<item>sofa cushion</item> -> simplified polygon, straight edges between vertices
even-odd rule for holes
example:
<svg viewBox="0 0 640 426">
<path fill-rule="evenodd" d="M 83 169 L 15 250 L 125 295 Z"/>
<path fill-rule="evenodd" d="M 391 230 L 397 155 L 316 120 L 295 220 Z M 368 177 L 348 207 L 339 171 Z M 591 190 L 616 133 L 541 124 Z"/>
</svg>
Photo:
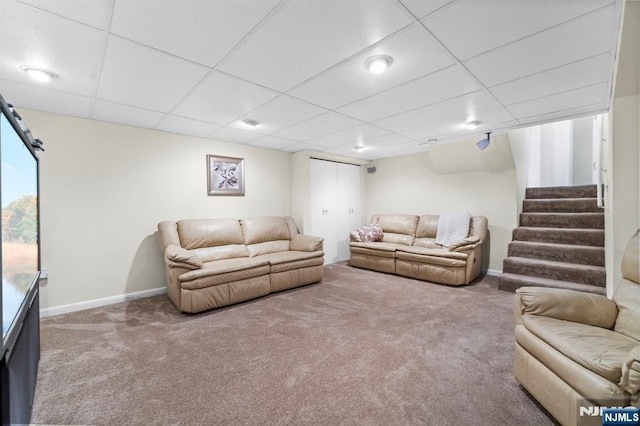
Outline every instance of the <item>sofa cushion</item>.
<svg viewBox="0 0 640 426">
<path fill-rule="evenodd" d="M 418 255 L 427 256 L 443 257 L 444 258 L 464 260 L 465 262 L 468 257 L 468 253 L 451 251 L 447 249 L 440 247 L 427 247 L 413 246 L 411 247 L 400 247 L 396 250 L 399 252 L 410 253 Z"/>
<path fill-rule="evenodd" d="M 419 217 L 416 215 L 390 214 L 373 215 L 371 222 L 380 225 L 384 233 L 382 241 L 394 244 L 409 245 L 413 244 Z"/>
<path fill-rule="evenodd" d="M 271 266 L 271 272 L 276 273 L 303 268 L 314 266 L 323 265 L 324 261 L 323 252 L 321 251 L 312 252 L 296 251 L 280 251 L 259 256 L 257 259 L 264 260 L 268 260 Z"/>
<path fill-rule="evenodd" d="M 253 218 L 240 219 L 240 223 L 244 237 L 244 243 L 248 245 L 272 241 L 285 240 L 290 240 L 291 236 L 289 228 L 289 225 L 284 217 L 253 217 Z"/>
<path fill-rule="evenodd" d="M 270 268 L 268 260 L 258 260 L 250 258 L 243 258 L 241 259 L 228 259 L 209 262 L 205 263 L 202 269 L 195 270 L 184 273 L 178 277 L 181 282 L 181 288 L 190 290 L 242 280 L 269 274 Z"/>
<path fill-rule="evenodd" d="M 622 362 L 632 349 L 638 345 L 638 341 L 608 329 L 547 317 L 525 314 L 522 318 L 523 325 L 531 332 L 568 358 L 614 383 L 618 383 L 621 378 L 621 372 Z"/>
<path fill-rule="evenodd" d="M 242 231 L 239 221 L 235 219 L 194 219 L 192 220 L 182 220 L 177 222 L 177 229 L 180 240 L 180 245 L 186 249 L 194 249 L 208 247 L 213 247 L 234 244 L 244 244 Z"/>
<path fill-rule="evenodd" d="M 439 215 L 420 215 L 416 231 L 416 239 L 421 238 L 427 238 L 431 239 L 435 241 L 437 230 L 438 225 Z"/>
<path fill-rule="evenodd" d="M 198 256 L 204 262 L 208 262 L 225 259 L 236 258 L 245 258 L 249 256 L 247 248 L 244 244 L 230 244 L 220 246 L 199 248 L 190 250 L 190 252 Z"/>
<path fill-rule="evenodd" d="M 248 245 L 246 247 L 250 257 L 258 256 L 270 253 L 286 251 L 290 248 L 290 240 L 278 240 L 276 241 L 267 241 L 259 243 Z"/>
<path fill-rule="evenodd" d="M 404 251 L 404 249 L 399 249 L 396 253 L 396 258 L 400 260 L 408 261 L 419 264 L 426 264 L 437 265 L 456 268 L 464 268 L 467 264 L 467 254 L 465 253 L 449 252 L 445 250 L 430 249 L 417 247 L 411 247 L 412 251 Z M 454 256 L 443 256 L 441 252 L 456 255 Z"/>
<path fill-rule="evenodd" d="M 352 253 L 356 253 L 384 257 L 395 258 L 395 253 L 396 249 L 400 247 L 405 247 L 401 244 L 396 244 L 381 242 L 372 242 L 368 243 L 360 242 L 350 242 L 350 249 Z"/>
</svg>

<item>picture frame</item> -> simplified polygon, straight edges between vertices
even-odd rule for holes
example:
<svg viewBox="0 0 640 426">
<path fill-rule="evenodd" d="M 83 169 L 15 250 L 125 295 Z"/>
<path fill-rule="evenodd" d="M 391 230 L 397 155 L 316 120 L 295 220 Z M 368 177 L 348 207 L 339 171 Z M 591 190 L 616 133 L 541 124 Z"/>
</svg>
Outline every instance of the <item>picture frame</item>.
<svg viewBox="0 0 640 426">
<path fill-rule="evenodd" d="M 208 196 L 244 196 L 245 192 L 244 159 L 242 158 L 213 155 L 207 155 L 207 172 Z"/>
</svg>

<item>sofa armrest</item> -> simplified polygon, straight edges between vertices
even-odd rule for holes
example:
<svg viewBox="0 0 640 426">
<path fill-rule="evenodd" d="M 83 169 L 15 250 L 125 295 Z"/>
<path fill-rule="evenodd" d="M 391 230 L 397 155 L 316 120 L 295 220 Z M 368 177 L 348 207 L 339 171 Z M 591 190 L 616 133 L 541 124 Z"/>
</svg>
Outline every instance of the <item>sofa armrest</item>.
<svg viewBox="0 0 640 426">
<path fill-rule="evenodd" d="M 519 313 L 524 314 L 544 316 L 564 320 L 610 329 L 614 326 L 618 313 L 618 309 L 614 302 L 602 295 L 587 293 L 564 289 L 537 287 L 522 287 L 516 290 L 516 303 L 519 303 Z"/>
<path fill-rule="evenodd" d="M 323 249 L 323 238 L 318 237 L 298 234 L 292 236 L 290 243 L 290 250 L 299 251 L 304 251 L 308 252 L 319 251 Z"/>
<path fill-rule="evenodd" d="M 203 262 L 198 257 L 181 247 L 174 245 L 168 245 L 164 254 L 166 264 L 170 267 L 179 267 L 192 270 L 202 268 Z"/>
<path fill-rule="evenodd" d="M 619 384 L 620 387 L 627 392 L 633 395 L 640 392 L 640 344 L 631 350 L 624 360 L 621 367 L 622 373 L 621 380 Z"/>
<path fill-rule="evenodd" d="M 483 243 L 478 236 L 470 236 L 465 239 L 458 242 L 446 248 L 450 251 L 464 251 L 473 249 L 479 245 Z"/>
</svg>

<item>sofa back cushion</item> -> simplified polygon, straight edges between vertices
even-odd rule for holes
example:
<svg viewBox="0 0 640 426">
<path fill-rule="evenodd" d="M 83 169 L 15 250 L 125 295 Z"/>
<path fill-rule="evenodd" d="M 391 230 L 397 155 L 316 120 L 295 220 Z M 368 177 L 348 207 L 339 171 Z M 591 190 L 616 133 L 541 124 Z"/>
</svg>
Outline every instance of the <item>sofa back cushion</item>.
<svg viewBox="0 0 640 426">
<path fill-rule="evenodd" d="M 241 257 L 247 257 L 248 253 L 244 245 L 242 230 L 238 219 L 194 219 L 192 220 L 183 220 L 177 222 L 177 229 L 181 246 L 186 249 L 190 250 L 205 262 L 214 260 Z"/>
<path fill-rule="evenodd" d="M 246 244 L 249 256 L 253 257 L 262 254 L 289 250 L 289 246 L 291 237 L 290 222 L 284 217 L 253 217 L 239 220 L 241 225 L 244 237 L 244 243 Z"/>
<path fill-rule="evenodd" d="M 613 300 L 618 307 L 618 316 L 614 328 L 615 331 L 626 335 L 635 339 L 640 340 L 640 251 L 639 249 L 640 243 L 638 230 L 631 239 L 628 244 L 623 255 L 622 264 L 622 278 L 614 291 Z"/>
<path fill-rule="evenodd" d="M 419 218 L 417 215 L 391 214 L 376 214 L 371 218 L 371 223 L 377 224 L 381 226 L 383 231 L 383 242 L 407 245 L 412 245 L 414 241 Z"/>
<path fill-rule="evenodd" d="M 473 216 L 470 223 L 469 236 L 476 236 L 480 238 L 483 242 L 486 238 L 488 226 L 488 221 L 486 217 L 482 216 Z"/>
</svg>

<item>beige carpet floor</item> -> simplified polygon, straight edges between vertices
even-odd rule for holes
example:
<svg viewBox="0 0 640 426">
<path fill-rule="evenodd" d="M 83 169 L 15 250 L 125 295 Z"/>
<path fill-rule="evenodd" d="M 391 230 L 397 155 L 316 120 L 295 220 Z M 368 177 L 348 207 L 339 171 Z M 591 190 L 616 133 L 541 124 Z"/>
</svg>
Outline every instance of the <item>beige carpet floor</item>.
<svg viewBox="0 0 640 426">
<path fill-rule="evenodd" d="M 554 423 L 518 385 L 511 374 L 513 349 L 512 294 L 497 289 L 496 277 L 486 277 L 467 287 L 450 287 L 334 264 L 325 267 L 325 278 L 321 283 L 279 293 L 239 305 L 195 315 L 181 315 L 164 295 L 42 319 L 41 328 L 42 350 L 31 423 L 40 424 L 155 425 L 274 425 L 541 425 Z"/>
</svg>

